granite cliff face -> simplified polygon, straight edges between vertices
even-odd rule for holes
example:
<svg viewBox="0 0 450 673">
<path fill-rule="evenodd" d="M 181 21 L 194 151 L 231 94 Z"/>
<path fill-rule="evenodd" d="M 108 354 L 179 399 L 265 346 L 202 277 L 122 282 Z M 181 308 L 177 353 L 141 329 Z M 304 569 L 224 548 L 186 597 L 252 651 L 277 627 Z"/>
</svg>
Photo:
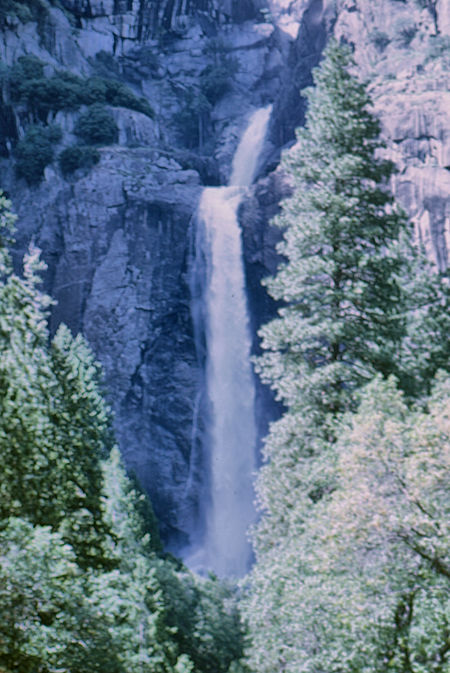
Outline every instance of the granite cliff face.
<svg viewBox="0 0 450 673">
<path fill-rule="evenodd" d="M 196 403 L 202 372 L 196 354 L 190 309 L 189 268 L 194 220 L 202 183 L 221 183 L 229 174 L 231 158 L 249 113 L 275 93 L 284 64 L 276 30 L 259 15 L 256 2 L 158 2 L 133 3 L 65 3 L 66 12 L 49 5 L 38 22 L 23 23 L 11 15 L 4 24 L 0 49 L 3 62 L 10 67 L 24 55 L 33 54 L 43 61 L 47 78 L 63 69 L 82 78 L 105 76 L 125 83 L 150 102 L 155 112 L 153 119 L 137 111 L 115 106 L 109 108 L 118 126 L 118 143 L 100 148 L 100 162 L 89 170 L 82 168 L 65 177 L 56 160 L 47 166 L 41 183 L 31 186 L 15 176 L 15 146 L 30 124 L 30 111 L 4 86 L 2 111 L 12 122 L 4 131 L 1 182 L 12 198 L 19 217 L 16 257 L 18 261 L 31 237 L 41 247 L 48 266 L 44 285 L 57 301 L 51 320 L 53 330 L 63 320 L 74 332 L 83 331 L 104 366 L 107 391 L 115 413 L 117 437 L 128 467 L 135 471 L 150 494 L 169 548 L 177 549 L 185 544 L 191 531 L 200 528 L 200 502 L 204 497 L 206 466 L 200 451 L 195 449 Z M 50 112 L 46 121 L 57 123 L 64 132 L 55 154 L 76 141 L 74 130 L 83 108 Z M 230 66 L 234 74 L 230 79 L 222 66 Z"/>
<path fill-rule="evenodd" d="M 382 118 L 389 154 L 400 164 L 395 190 L 442 269 L 448 259 L 445 228 L 449 223 L 449 171 L 448 38 L 450 21 L 447 1 L 341 0 L 337 3 L 319 0 L 235 0 L 64 0 L 62 9 L 42 2 L 38 14 L 25 23 L 13 13 L 1 19 L 0 58 L 10 67 L 23 55 L 32 54 L 44 61 L 46 77 L 62 69 L 83 78 L 98 76 L 127 84 L 135 94 L 148 100 L 154 111 L 153 118 L 129 107 L 109 106 L 118 128 L 117 143 L 100 148 L 100 163 L 64 176 L 56 159 L 46 167 L 43 181 L 31 187 L 15 174 L 16 146 L 32 120 L 27 106 L 17 101 L 4 78 L 0 147 L 1 186 L 9 192 L 19 216 L 17 260 L 32 236 L 42 249 L 48 268 L 44 284 L 58 302 L 52 316 L 53 329 L 61 320 L 85 334 L 103 364 L 109 397 L 115 412 L 117 436 L 128 467 L 135 470 L 151 496 L 168 548 L 180 549 L 201 525 L 202 503 L 206 497 L 207 462 L 194 439 L 202 433 L 196 405 L 203 367 L 197 358 L 190 307 L 189 268 L 195 212 L 203 184 L 223 184 L 229 175 L 232 155 L 251 111 L 272 101 L 275 107 L 258 181 L 241 207 L 250 304 L 254 329 L 274 310 L 258 281 L 276 268 L 275 232 L 267 225 L 288 185 L 276 168 L 281 149 L 293 141 L 295 127 L 302 123 L 305 107 L 298 90 L 311 83 L 311 68 L 317 64 L 328 34 L 334 33 L 354 44 L 358 69 L 369 80 L 376 108 Z M 62 108 L 43 121 L 57 123 L 64 132 L 54 155 L 75 142 L 76 123 L 84 109 Z M 260 410 L 269 404 L 265 392 L 260 390 Z"/>
</svg>

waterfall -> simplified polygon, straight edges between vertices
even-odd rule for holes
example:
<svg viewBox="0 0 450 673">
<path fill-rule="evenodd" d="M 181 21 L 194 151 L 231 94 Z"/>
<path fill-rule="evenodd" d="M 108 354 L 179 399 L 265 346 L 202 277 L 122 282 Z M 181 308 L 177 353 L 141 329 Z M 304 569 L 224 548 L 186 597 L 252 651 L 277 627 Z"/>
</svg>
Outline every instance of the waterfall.
<svg viewBox="0 0 450 673">
<path fill-rule="evenodd" d="M 185 560 L 193 568 L 199 570 L 211 570 L 221 577 L 241 577 L 247 572 L 251 563 L 252 554 L 247 535 L 248 527 L 255 519 L 253 480 L 256 464 L 256 426 L 254 414 L 254 381 L 250 362 L 251 338 L 247 308 L 241 234 L 238 219 L 238 209 L 247 187 L 253 182 L 271 111 L 269 107 L 256 111 L 252 116 L 234 157 L 229 187 L 204 188 L 198 211 L 197 258 L 203 266 L 204 287 L 202 293 L 202 311 L 206 340 L 206 390 L 209 408 L 204 442 L 209 455 L 210 485 L 205 522 L 205 535 L 201 548 Z"/>
</svg>

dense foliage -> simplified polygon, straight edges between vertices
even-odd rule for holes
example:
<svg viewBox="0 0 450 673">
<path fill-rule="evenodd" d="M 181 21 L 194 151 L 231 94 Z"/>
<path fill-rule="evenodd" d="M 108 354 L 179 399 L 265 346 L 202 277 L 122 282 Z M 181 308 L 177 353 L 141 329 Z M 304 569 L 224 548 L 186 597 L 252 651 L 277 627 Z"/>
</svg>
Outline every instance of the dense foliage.
<svg viewBox="0 0 450 673">
<path fill-rule="evenodd" d="M 107 145 L 117 142 L 118 138 L 118 127 L 112 115 L 104 105 L 96 103 L 87 108 L 87 110 L 79 117 L 74 130 L 75 134 L 86 144 L 101 145 Z"/>
<path fill-rule="evenodd" d="M 37 184 L 43 177 L 45 167 L 53 161 L 54 153 L 54 143 L 56 143 L 61 139 L 62 135 L 60 127 L 53 125 L 49 126 L 35 125 L 30 125 L 27 129 L 25 136 L 18 143 L 16 149 L 16 172 L 19 177 L 24 177 L 30 185 Z"/>
<path fill-rule="evenodd" d="M 30 21 L 36 21 L 40 23 L 45 19 L 48 13 L 49 4 L 44 0 L 0 0 L 0 26 L 8 25 L 9 21 L 14 25 L 16 18 L 23 23 Z"/>
<path fill-rule="evenodd" d="M 59 161 L 60 167 L 64 175 L 68 175 L 81 168 L 89 169 L 99 161 L 100 157 L 99 151 L 95 147 L 82 145 L 73 145 L 64 149 L 60 154 L 58 159 Z"/>
<path fill-rule="evenodd" d="M 84 79 L 68 71 L 56 71 L 52 76 L 45 76 L 45 63 L 33 55 L 20 56 L 9 72 L 9 82 L 13 101 L 26 104 L 36 119 L 45 122 L 48 117 L 49 112 L 56 112 L 60 110 L 75 110 L 84 105 L 91 105 L 95 103 L 124 107 L 141 112 L 149 117 L 153 117 L 153 111 L 146 99 L 137 97 L 126 85 L 115 79 L 108 79 L 96 76 Z"/>
<path fill-rule="evenodd" d="M 36 185 L 43 179 L 45 167 L 54 161 L 55 147 L 62 139 L 61 128 L 51 123 L 56 113 L 62 110 L 77 112 L 81 107 L 87 106 L 77 119 L 74 130 L 81 140 L 80 145 L 66 147 L 59 155 L 59 164 L 65 177 L 80 168 L 89 169 L 99 161 L 100 153 L 88 145 L 103 145 L 118 142 L 118 127 L 108 107 L 123 107 L 140 112 L 153 118 L 153 110 L 146 99 L 136 96 L 133 91 L 117 79 L 95 76 L 84 79 L 66 70 L 59 70 L 49 74 L 49 66 L 33 54 L 18 57 L 11 68 L 0 62 L 0 76 L 4 100 L 8 101 L 5 108 L 6 120 L 12 116 L 12 125 L 5 124 L 4 137 L 14 148 L 17 176 L 25 178 L 29 185 Z M 20 118 L 26 134 L 17 142 L 15 115 Z"/>
<path fill-rule="evenodd" d="M 444 489 L 449 467 L 448 388 L 441 381 L 425 413 L 409 410 L 418 398 L 423 406 L 438 368 L 450 370 L 448 287 L 411 242 L 412 235 L 405 216 L 395 205 L 386 185 L 394 166 L 383 158 L 379 124 L 372 114 L 366 88 L 349 72 L 352 64 L 349 50 L 332 43 L 315 75 L 315 88 L 307 92 L 309 103 L 306 126 L 298 132 L 298 142 L 284 159 L 284 167 L 292 181 L 292 195 L 284 201 L 275 223 L 284 230 L 279 252 L 286 258 L 275 277 L 266 281 L 271 296 L 284 303 L 278 317 L 261 329 L 263 353 L 256 363 L 264 381 L 270 383 L 286 411 L 271 427 L 265 446 L 265 462 L 256 485 L 263 516 L 253 532 L 257 561 L 249 578 L 245 609 L 253 641 L 248 656 L 257 673 L 280 671 L 312 673 L 417 673 L 449 671 L 448 610 L 449 501 Z"/>
<path fill-rule="evenodd" d="M 323 468 L 333 475 L 333 492 L 321 500 L 303 523 L 299 519 L 300 504 L 291 514 L 289 530 L 282 543 L 278 540 L 261 554 L 252 576 L 252 590 L 247 599 L 246 611 L 252 628 L 253 642 L 251 661 L 256 671 L 282 670 L 291 672 L 326 673 L 448 673 L 450 652 L 448 621 L 450 607 L 449 522 L 450 507 L 448 495 L 450 462 L 450 390 L 448 380 L 438 382 L 426 412 L 410 410 L 392 380 L 375 379 L 364 392 L 359 411 L 342 422 L 339 439 L 323 461 Z M 296 494 L 302 499 L 300 484 Z"/>
<path fill-rule="evenodd" d="M 149 501 L 127 476 L 113 442 L 109 411 L 100 393 L 101 372 L 82 336 L 74 337 L 63 324 L 50 342 L 46 319 L 51 300 L 39 290 L 39 272 L 43 267 L 37 250 L 31 249 L 24 262 L 23 278 L 13 273 L 7 247 L 11 244 L 14 221 L 8 201 L 0 195 L 0 453 L 0 663 L 0 669 L 6 673 L 193 673 L 224 673 L 242 670 L 239 662 L 243 652 L 243 638 L 233 589 L 213 580 L 196 579 L 178 562 L 162 556 Z"/>
</svg>

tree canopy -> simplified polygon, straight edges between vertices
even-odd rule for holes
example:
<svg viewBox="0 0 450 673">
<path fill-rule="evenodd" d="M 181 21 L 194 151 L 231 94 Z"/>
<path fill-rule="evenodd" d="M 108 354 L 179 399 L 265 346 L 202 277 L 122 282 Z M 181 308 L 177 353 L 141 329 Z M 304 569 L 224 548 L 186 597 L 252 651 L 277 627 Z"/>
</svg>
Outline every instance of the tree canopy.
<svg viewBox="0 0 450 673">
<path fill-rule="evenodd" d="M 114 443 L 109 409 L 102 396 L 101 370 L 85 340 L 61 325 L 51 340 L 46 322 L 51 301 L 39 288 L 42 265 L 38 250 L 32 247 L 25 258 L 23 277 L 13 273 L 7 246 L 12 242 L 14 219 L 9 201 L 0 195 L 0 492 L 0 669 L 6 673 L 188 673 L 227 673 L 231 666 L 236 673 L 240 672 L 244 638 L 236 603 L 235 589 L 218 581 L 195 578 L 181 563 L 162 554 L 150 502 L 126 472 Z"/>
<path fill-rule="evenodd" d="M 292 189 L 274 222 L 284 233 L 278 249 L 284 260 L 274 277 L 265 281 L 270 295 L 282 304 L 277 317 L 260 329 L 263 353 L 255 362 L 263 381 L 270 384 L 286 408 L 280 419 L 272 424 L 264 448 L 265 462 L 258 475 L 256 488 L 262 515 L 252 534 L 257 560 L 249 578 L 244 608 L 253 641 L 249 649 L 250 664 L 260 673 L 279 671 L 318 673 L 377 673 L 388 669 L 401 673 L 448 670 L 445 587 L 449 579 L 441 571 L 449 546 L 439 534 L 449 507 L 442 494 L 446 458 L 430 435 L 432 409 L 421 419 L 408 409 L 415 399 L 425 399 L 438 368 L 449 368 L 448 288 L 412 241 L 412 228 L 388 189 L 395 166 L 383 157 L 383 144 L 366 87 L 353 75 L 350 49 L 331 42 L 314 74 L 314 87 L 305 92 L 309 102 L 305 127 L 297 131 L 297 144 L 282 158 Z M 420 507 L 412 504 L 416 494 L 431 519 L 419 526 Z M 429 494 L 417 495 L 429 468 Z M 345 423 L 353 423 L 359 438 L 345 430 Z M 448 434 L 439 434 L 448 452 Z M 406 470 L 410 482 L 402 486 L 401 478 Z M 396 388 L 397 384 L 404 390 L 405 400 Z M 421 464 L 421 450 L 427 447 Z"/>
</svg>

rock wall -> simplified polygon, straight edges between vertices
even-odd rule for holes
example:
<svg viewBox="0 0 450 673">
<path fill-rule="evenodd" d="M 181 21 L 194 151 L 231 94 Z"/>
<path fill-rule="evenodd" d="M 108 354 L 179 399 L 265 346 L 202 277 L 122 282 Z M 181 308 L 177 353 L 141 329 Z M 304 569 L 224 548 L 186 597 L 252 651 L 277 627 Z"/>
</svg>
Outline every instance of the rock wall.
<svg viewBox="0 0 450 673">
<path fill-rule="evenodd" d="M 226 181 L 233 153 L 249 113 L 278 92 L 284 66 L 277 29 L 263 20 L 247 21 L 258 15 L 257 2 L 181 2 L 99 3 L 66 3 L 66 12 L 49 6 L 40 25 L 23 24 L 12 16 L 0 35 L 0 56 L 10 66 L 22 55 L 33 53 L 46 63 L 46 76 L 63 68 L 82 77 L 97 75 L 117 78 L 148 99 L 156 112 L 154 119 L 126 108 L 110 107 L 119 130 L 118 144 L 100 148 L 100 162 L 90 170 L 81 169 L 65 177 L 56 160 L 48 166 L 42 183 L 31 187 L 14 173 L 15 142 L 26 132 L 29 116 L 23 106 L 11 104 L 7 87 L 3 91 L 3 111 L 11 116 L 15 135 L 4 126 L 3 140 L 4 156 L 0 163 L 1 184 L 11 196 L 20 220 L 15 255 L 18 264 L 31 237 L 41 247 L 48 266 L 44 286 L 58 302 L 51 316 L 52 331 L 64 320 L 75 333 L 83 331 L 104 367 L 107 393 L 115 413 L 117 437 L 128 468 L 135 471 L 150 495 L 161 524 L 161 533 L 169 549 L 178 550 L 201 525 L 207 471 L 204 458 L 193 440 L 197 398 L 202 372 L 196 354 L 190 310 L 189 271 L 193 223 L 202 184 Z M 219 96 L 199 112 L 196 103 L 204 94 L 204 72 L 223 62 L 232 63 L 234 75 Z M 75 141 L 74 128 L 82 109 L 48 116 L 64 130 L 57 152 Z M 153 21 L 147 35 L 138 26 L 143 14 Z M 182 27 L 176 16 L 186 19 Z"/>
<path fill-rule="evenodd" d="M 450 223 L 450 97 L 448 86 L 450 75 L 450 30 L 449 21 L 450 3 L 446 0 L 425 2 L 412 0 L 405 2 L 389 0 L 378 0 L 376 8 L 370 0 L 344 0 L 335 27 L 336 36 L 345 39 L 355 46 L 355 56 L 361 76 L 369 79 L 376 112 L 381 119 L 389 156 L 395 161 L 399 171 L 393 183 L 394 191 L 399 201 L 415 223 L 418 237 L 423 241 L 430 257 L 443 272 L 447 268 L 449 261 Z"/>
<path fill-rule="evenodd" d="M 272 0 L 271 7 L 279 25 L 297 34 L 294 60 L 301 74 L 295 79 L 301 87 L 308 84 L 308 64 L 317 59 L 323 46 L 323 30 L 352 45 L 357 66 L 357 74 L 368 82 L 376 113 L 381 120 L 388 156 L 394 160 L 399 172 L 393 182 L 393 190 L 400 203 L 415 223 L 418 238 L 423 241 L 430 257 L 442 272 L 448 267 L 450 234 L 450 159 L 450 103 L 448 85 L 450 77 L 450 0 L 337 0 L 317 0 L 308 4 L 303 0 Z M 277 127 L 281 134 L 277 139 L 280 146 L 291 135 L 292 123 L 286 116 L 294 110 L 297 119 L 302 117 L 302 104 L 292 91 L 283 101 L 284 121 Z M 290 68 L 296 78 L 295 65 Z"/>
</svg>

